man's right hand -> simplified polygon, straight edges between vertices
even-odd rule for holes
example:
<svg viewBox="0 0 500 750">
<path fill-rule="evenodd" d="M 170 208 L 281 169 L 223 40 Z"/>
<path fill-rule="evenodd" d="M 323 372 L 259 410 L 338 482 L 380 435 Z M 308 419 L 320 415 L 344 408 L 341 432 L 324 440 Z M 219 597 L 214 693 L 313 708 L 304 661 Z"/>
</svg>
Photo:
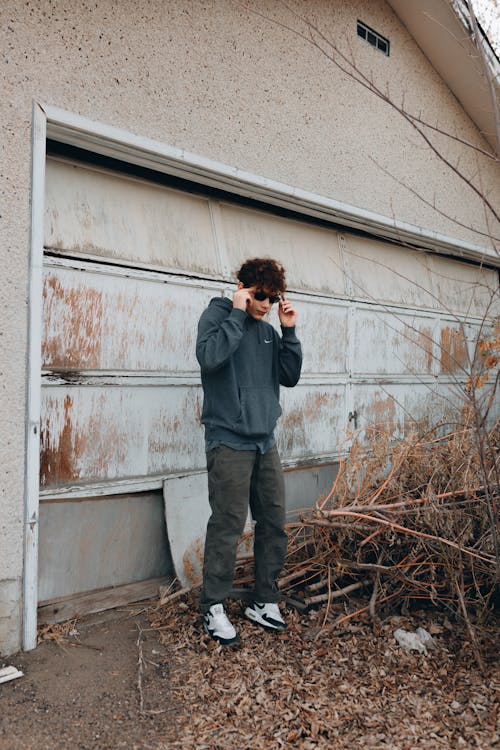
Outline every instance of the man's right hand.
<svg viewBox="0 0 500 750">
<path fill-rule="evenodd" d="M 252 300 L 251 294 L 252 288 L 242 288 L 233 293 L 233 308 L 242 310 L 246 312 L 248 306 Z"/>
</svg>

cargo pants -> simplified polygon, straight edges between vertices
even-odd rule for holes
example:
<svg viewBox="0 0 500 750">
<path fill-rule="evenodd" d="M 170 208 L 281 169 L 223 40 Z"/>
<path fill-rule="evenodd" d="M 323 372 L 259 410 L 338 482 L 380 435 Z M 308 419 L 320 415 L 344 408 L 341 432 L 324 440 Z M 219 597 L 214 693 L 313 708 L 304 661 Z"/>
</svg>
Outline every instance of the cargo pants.
<svg viewBox="0 0 500 750">
<path fill-rule="evenodd" d="M 205 613 L 214 603 L 223 603 L 232 589 L 237 548 L 247 517 L 249 506 L 255 525 L 254 552 L 255 574 L 255 600 L 261 602 L 279 602 L 280 596 L 276 583 L 284 563 L 287 545 L 287 536 L 285 530 L 285 508 L 284 483 L 279 454 L 275 445 L 263 455 L 256 450 L 237 450 L 221 445 L 207 452 L 209 499 L 212 513 L 207 526 L 203 571 L 203 582 L 200 599 L 200 610 Z"/>
</svg>

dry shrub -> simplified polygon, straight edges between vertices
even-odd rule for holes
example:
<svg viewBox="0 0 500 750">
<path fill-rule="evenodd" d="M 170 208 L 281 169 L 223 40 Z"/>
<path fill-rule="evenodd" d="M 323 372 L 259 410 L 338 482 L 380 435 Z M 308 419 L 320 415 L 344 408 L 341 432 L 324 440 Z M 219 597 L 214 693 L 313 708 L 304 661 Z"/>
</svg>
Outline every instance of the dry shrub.
<svg viewBox="0 0 500 750">
<path fill-rule="evenodd" d="M 488 337 L 478 339 L 470 376 L 461 388 L 462 404 L 455 421 L 441 422 L 431 427 L 421 423 L 402 439 L 396 441 L 390 432 L 373 427 L 354 437 L 348 456 L 341 461 L 333 488 L 327 497 L 318 499 L 314 510 L 289 527 L 290 541 L 287 565 L 280 583 L 288 593 L 306 587 L 306 602 L 329 602 L 347 587 L 350 593 L 356 583 L 371 586 L 371 602 L 364 609 L 376 620 L 376 607 L 384 602 L 400 605 L 415 600 L 426 600 L 445 607 L 465 620 L 474 639 L 470 615 L 481 618 L 488 614 L 499 579 L 498 509 L 499 489 L 498 466 L 500 450 L 498 420 L 492 424 L 499 376 L 497 365 L 500 348 L 500 326 L 496 323 Z"/>
<path fill-rule="evenodd" d="M 424 600 L 445 608 L 465 620 L 472 642 L 476 645 L 472 621 L 484 618 L 491 608 L 493 594 L 498 582 L 498 531 L 497 527 L 499 432 L 498 422 L 488 431 L 484 426 L 482 440 L 478 440 L 476 414 L 470 401 L 463 408 L 455 429 L 446 431 L 443 423 L 409 435 L 396 442 L 389 433 L 378 430 L 367 431 L 365 443 L 357 437 L 348 456 L 341 462 L 333 488 L 327 497 L 320 498 L 311 512 L 289 526 L 290 542 L 286 568 L 281 581 L 282 589 L 290 595 L 304 594 L 307 603 L 330 602 L 344 593 L 367 586 L 371 592 L 371 602 L 340 620 L 366 612 L 376 621 L 382 604 L 396 606 Z"/>
</svg>

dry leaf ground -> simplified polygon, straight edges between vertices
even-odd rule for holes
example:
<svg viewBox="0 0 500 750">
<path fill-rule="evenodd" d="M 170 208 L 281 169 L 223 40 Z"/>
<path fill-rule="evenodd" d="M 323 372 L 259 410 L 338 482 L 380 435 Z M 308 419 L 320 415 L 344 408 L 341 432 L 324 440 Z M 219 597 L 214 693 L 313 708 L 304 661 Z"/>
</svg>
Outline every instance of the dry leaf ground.
<svg viewBox="0 0 500 750">
<path fill-rule="evenodd" d="M 432 610 L 384 620 L 375 635 L 367 623 L 348 621 L 343 629 L 321 628 L 324 609 L 303 615 L 287 610 L 288 631 L 278 634 L 266 632 L 241 618 L 241 604 L 232 601 L 228 607 L 242 637 L 238 647 L 222 649 L 201 632 L 193 593 L 165 608 L 115 612 L 77 622 L 66 635 L 51 639 L 48 633 L 36 651 L 11 657 L 6 662 L 23 670 L 25 677 L 0 686 L 0 747 L 4 750 L 37 750 L 123 748 L 134 750 L 184 748 L 238 750 L 292 748 L 330 748 L 340 750 L 364 747 L 397 750 L 460 748 L 487 750 L 499 744 L 498 707 L 500 668 L 494 658 L 496 645 L 492 639 L 486 652 L 486 675 L 480 675 L 464 633 L 457 632 L 444 614 Z M 420 624 L 432 631 L 438 648 L 427 655 L 405 652 L 395 644 L 393 633 L 398 626 L 413 630 Z M 337 602 L 337 615 L 347 605 Z"/>
<path fill-rule="evenodd" d="M 262 630 L 242 619 L 240 603 L 230 603 L 229 610 L 242 635 L 239 647 L 218 648 L 193 625 L 192 603 L 173 619 L 170 614 L 152 613 L 152 623 L 160 629 L 160 638 L 171 654 L 173 703 L 177 706 L 175 728 L 178 737 L 164 747 L 242 749 L 304 748 L 389 748 L 396 750 L 419 748 L 492 748 L 500 739 L 498 721 L 498 696 L 500 672 L 491 659 L 485 678 L 479 674 L 468 646 L 462 650 L 462 642 L 446 618 L 422 612 L 412 617 L 391 617 L 382 624 L 376 636 L 368 625 L 348 623 L 344 629 L 322 628 L 323 610 L 303 615 L 288 611 L 288 631 L 278 634 Z M 392 636 L 397 626 L 413 630 L 421 624 L 433 631 L 437 649 L 425 656 L 401 650 Z"/>
</svg>

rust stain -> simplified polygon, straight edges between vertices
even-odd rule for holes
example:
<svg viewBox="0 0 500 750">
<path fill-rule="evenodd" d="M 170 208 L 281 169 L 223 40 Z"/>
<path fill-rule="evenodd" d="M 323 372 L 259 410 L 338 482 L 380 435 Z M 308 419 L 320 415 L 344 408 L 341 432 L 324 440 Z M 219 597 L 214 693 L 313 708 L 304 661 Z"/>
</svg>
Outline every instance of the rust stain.
<svg viewBox="0 0 500 750">
<path fill-rule="evenodd" d="M 332 405 L 339 396 L 322 391 L 324 392 L 318 392 L 308 393 L 302 401 L 301 406 L 286 413 L 281 420 L 281 426 L 284 438 L 285 448 L 287 452 L 292 452 L 294 449 L 303 447 L 306 442 L 306 425 L 313 424 L 318 427 L 320 422 L 331 422 Z"/>
<path fill-rule="evenodd" d="M 319 417 L 329 402 L 329 394 L 325 392 L 317 392 L 308 394 L 307 394 L 304 400 L 303 412 L 305 417 L 308 419 L 315 419 Z"/>
<path fill-rule="evenodd" d="M 183 556 L 183 565 L 186 576 L 191 586 L 197 586 L 200 582 L 200 570 L 202 569 L 203 561 L 203 546 L 204 540 L 199 538 L 193 543 L 192 547 L 186 550 Z"/>
<path fill-rule="evenodd" d="M 296 429 L 303 428 L 305 421 L 313 421 L 318 419 L 324 412 L 328 406 L 331 396 L 326 392 L 318 392 L 314 393 L 308 393 L 303 400 L 301 407 L 290 411 L 284 417 L 282 421 L 282 426 L 285 431 Z"/>
<path fill-rule="evenodd" d="M 433 330 L 429 327 L 423 327 L 419 330 L 418 337 L 418 343 L 421 348 L 421 352 L 425 353 L 426 361 L 426 372 L 432 372 L 433 352 Z"/>
<path fill-rule="evenodd" d="M 54 407 L 49 403 L 49 413 L 42 425 L 41 434 L 40 482 L 42 487 L 77 478 L 78 474 L 75 465 L 77 457 L 83 450 L 86 441 L 74 434 L 71 418 L 71 412 L 73 405 L 73 398 L 68 394 L 64 400 L 64 424 L 59 436 L 54 436 L 57 442 L 52 445 L 51 424 L 50 416 Z"/>
<path fill-rule="evenodd" d="M 407 368 L 411 370 L 418 368 L 419 370 L 423 369 L 427 372 L 432 372 L 433 350 L 433 333 L 432 328 L 424 326 L 417 328 L 409 325 L 404 327 L 402 334 L 395 334 L 392 339 L 392 346 L 393 350 L 397 350 L 406 343 L 406 352 L 404 355 L 404 361 Z M 410 343 L 415 345 L 408 349 Z"/>
<path fill-rule="evenodd" d="M 365 408 L 365 414 L 367 422 L 372 429 L 394 432 L 395 428 L 396 409 L 394 400 L 389 396 L 386 398 L 378 398 L 380 392 L 376 392 L 373 401 Z"/>
<path fill-rule="evenodd" d="M 446 327 L 441 330 L 440 353 L 440 365 L 442 373 L 451 373 L 467 365 L 467 345 L 463 333 L 460 329 Z"/>
<path fill-rule="evenodd" d="M 176 415 L 168 417 L 164 414 L 153 420 L 148 438 L 148 450 L 149 454 L 158 454 L 168 456 L 173 453 L 188 449 L 188 445 L 181 445 L 186 442 L 186 436 L 179 433 L 188 416 L 184 408 L 181 418 Z"/>
<path fill-rule="evenodd" d="M 290 430 L 295 430 L 303 427 L 303 415 L 302 410 L 296 409 L 287 413 L 285 417 L 282 420 L 282 427 L 285 432 L 287 432 Z"/>
<path fill-rule="evenodd" d="M 114 416 L 111 412 L 107 421 L 102 418 L 106 413 L 105 407 L 106 397 L 104 394 L 99 400 L 86 428 L 86 434 L 92 440 L 90 451 L 85 440 L 85 455 L 78 454 L 78 458 L 85 458 L 85 479 L 112 479 L 114 474 L 126 466 L 127 450 L 132 436 L 126 431 L 120 430 L 120 424 L 114 421 Z"/>
<path fill-rule="evenodd" d="M 103 293 L 87 287 L 65 287 L 56 275 L 47 275 L 44 280 L 43 298 L 44 302 L 44 334 L 42 344 L 42 367 L 49 369 L 84 368 L 95 369 L 99 367 L 102 343 L 102 322 L 104 310 Z"/>
<path fill-rule="evenodd" d="M 117 466 L 118 470 L 125 465 L 130 438 L 126 432 L 120 431 L 119 426 L 111 419 L 107 421 L 103 417 L 105 410 L 106 394 L 102 394 L 92 405 L 91 417 L 78 429 L 77 424 L 79 415 L 72 396 L 67 394 L 62 404 L 58 399 L 49 398 L 45 405 L 45 416 L 41 425 L 40 483 L 45 487 L 80 480 L 90 480 L 112 478 L 112 467 Z"/>
</svg>

